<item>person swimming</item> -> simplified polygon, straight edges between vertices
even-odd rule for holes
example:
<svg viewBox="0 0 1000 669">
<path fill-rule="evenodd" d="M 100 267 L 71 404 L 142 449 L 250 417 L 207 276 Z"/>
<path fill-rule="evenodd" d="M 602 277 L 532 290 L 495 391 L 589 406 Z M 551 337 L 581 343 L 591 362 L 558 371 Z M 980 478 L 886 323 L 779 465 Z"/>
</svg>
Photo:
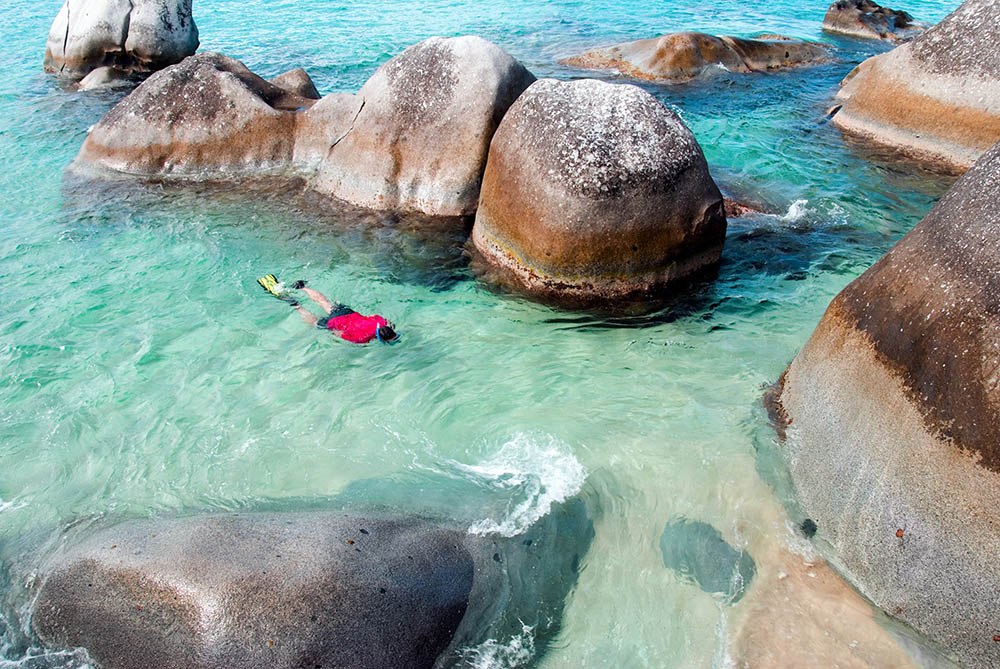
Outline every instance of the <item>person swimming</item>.
<svg viewBox="0 0 1000 669">
<path fill-rule="evenodd" d="M 356 343 L 367 343 L 374 339 L 383 343 L 392 344 L 398 342 L 399 336 L 395 331 L 393 324 L 380 315 L 366 316 L 339 302 L 332 302 L 320 292 L 306 286 L 306 280 L 297 280 L 290 285 L 291 289 L 302 291 L 326 313 L 325 317 L 321 318 L 301 306 L 297 300 L 287 293 L 284 285 L 272 274 L 267 274 L 257 280 L 264 290 L 274 296 L 287 302 L 296 309 L 306 323 L 334 333 L 344 340 Z"/>
</svg>

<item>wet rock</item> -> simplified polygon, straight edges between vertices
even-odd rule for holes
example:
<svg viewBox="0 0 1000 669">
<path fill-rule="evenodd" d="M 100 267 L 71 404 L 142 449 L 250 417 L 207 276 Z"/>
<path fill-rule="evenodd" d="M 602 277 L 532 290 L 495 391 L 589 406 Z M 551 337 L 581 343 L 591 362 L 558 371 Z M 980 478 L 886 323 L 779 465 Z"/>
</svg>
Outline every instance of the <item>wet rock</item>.
<svg viewBox="0 0 1000 669">
<path fill-rule="evenodd" d="M 802 509 L 815 521 L 859 590 L 882 609 L 950 649 L 965 666 L 991 666 L 1000 663 L 1000 645 L 992 641 L 1000 586 L 1000 302 L 1000 146 L 995 145 L 953 186 L 932 211 L 878 262 L 834 298 L 809 341 L 783 375 L 778 397 L 785 436 L 783 447 Z"/>
<path fill-rule="evenodd" d="M 296 68 L 283 73 L 271 79 L 270 83 L 300 97 L 313 100 L 319 100 L 321 97 L 308 73 L 303 68 Z"/>
<path fill-rule="evenodd" d="M 510 105 L 535 80 L 532 74 L 500 48 L 475 36 L 448 38 L 431 38 L 414 46 L 382 65 L 357 93 L 363 107 L 347 133 L 334 145 L 315 148 L 328 153 L 311 184 L 316 190 L 357 205 L 375 209 L 409 210 L 436 215 L 464 215 L 474 213 L 487 154 L 493 134 Z"/>
<path fill-rule="evenodd" d="M 199 44 L 198 31 L 192 16 L 192 0 L 66 0 L 53 23 L 47 40 L 44 67 L 46 71 L 53 72 L 74 80 L 81 79 L 94 69 L 107 66 L 126 72 L 151 72 L 181 61 L 185 57 L 194 54 Z"/>
<path fill-rule="evenodd" d="M 727 218 L 737 218 L 754 215 L 771 213 L 758 206 L 729 197 L 724 197 L 724 210 Z"/>
<path fill-rule="evenodd" d="M 638 87 L 587 80 L 564 82 L 547 79 L 534 83 L 511 108 L 492 141 L 472 238 L 480 254 L 519 287 L 535 295 L 581 301 L 622 299 L 661 291 L 666 285 L 718 262 L 727 228 L 721 193 L 710 177 L 704 156 L 691 132 L 674 113 Z"/>
<path fill-rule="evenodd" d="M 594 534 L 581 503 L 558 508 L 525 535 L 511 539 L 476 536 L 429 520 L 383 513 L 323 512 L 246 513 L 126 522 L 97 532 L 59 557 L 43 572 L 42 583 L 32 608 L 32 627 L 40 639 L 51 647 L 84 647 L 104 669 L 122 667 L 427 667 L 459 664 L 470 646 L 524 631 L 522 623 L 535 626 L 538 636 L 551 636 L 558 627 L 563 600 L 575 581 L 578 562 Z"/>
<path fill-rule="evenodd" d="M 660 544 L 664 565 L 696 583 L 703 591 L 723 595 L 728 604 L 740 601 L 757 571 L 754 562 L 749 554 L 742 550 L 737 550 L 724 540 L 720 532 L 707 523 L 680 518 L 667 524 L 660 538 Z"/>
<path fill-rule="evenodd" d="M 84 91 L 121 85 L 129 82 L 130 73 L 124 70 L 107 66 L 103 66 L 95 69 L 82 79 L 75 85 L 77 90 Z"/>
<path fill-rule="evenodd" d="M 844 79 L 837 97 L 842 105 L 831 120 L 842 130 L 918 158 L 965 170 L 1000 138 L 1000 51 L 995 47 L 1000 39 L 1000 4 L 992 0 L 967 0 L 958 9 L 928 31 L 891 51 L 865 60 Z"/>
<path fill-rule="evenodd" d="M 824 18 L 822 27 L 824 31 L 845 34 L 856 37 L 896 42 L 911 38 L 927 29 L 929 25 L 914 20 L 907 12 L 883 7 L 870 0 L 836 0 L 829 8 Z"/>
<path fill-rule="evenodd" d="M 95 167 L 135 175 L 152 175 L 216 176 L 228 174 L 262 173 L 286 169 L 291 162 L 294 140 L 295 110 L 314 102 L 272 84 L 255 75 L 240 62 L 217 53 L 201 53 L 153 75 L 105 115 L 87 137 L 75 161 L 77 167 Z"/>
<path fill-rule="evenodd" d="M 829 57 L 826 49 L 820 45 L 777 35 L 763 35 L 754 40 L 728 36 L 715 36 L 693 32 L 678 32 L 655 38 L 636 41 L 594 50 L 563 59 L 562 64 L 591 69 L 615 69 L 630 77 L 669 83 L 680 83 L 697 77 L 710 68 L 720 66 L 732 72 L 746 73 L 765 72 L 824 61 Z"/>
</svg>

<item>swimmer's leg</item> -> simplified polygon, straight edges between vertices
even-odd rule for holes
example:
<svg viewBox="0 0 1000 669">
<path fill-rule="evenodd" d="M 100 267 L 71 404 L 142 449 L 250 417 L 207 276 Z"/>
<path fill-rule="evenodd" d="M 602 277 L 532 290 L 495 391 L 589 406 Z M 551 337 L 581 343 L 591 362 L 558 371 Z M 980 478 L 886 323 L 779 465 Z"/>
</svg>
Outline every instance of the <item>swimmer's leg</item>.
<svg viewBox="0 0 1000 669">
<path fill-rule="evenodd" d="M 297 304 L 296 303 L 295 307 L 304 322 L 313 327 L 316 327 L 318 324 L 318 317 L 314 314 Z"/>
<path fill-rule="evenodd" d="M 321 293 L 306 286 L 302 286 L 300 289 L 312 300 L 316 303 L 324 310 L 327 315 L 331 314 L 333 310 L 333 306 L 329 300 Z"/>
</svg>

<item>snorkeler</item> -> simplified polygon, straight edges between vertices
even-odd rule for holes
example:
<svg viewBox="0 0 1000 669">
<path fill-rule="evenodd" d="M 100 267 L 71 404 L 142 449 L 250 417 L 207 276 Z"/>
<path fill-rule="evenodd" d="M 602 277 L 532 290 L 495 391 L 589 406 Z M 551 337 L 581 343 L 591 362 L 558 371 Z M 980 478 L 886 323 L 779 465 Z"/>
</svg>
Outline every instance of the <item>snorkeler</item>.
<svg viewBox="0 0 1000 669">
<path fill-rule="evenodd" d="M 392 325 L 383 317 L 379 315 L 365 316 L 338 302 L 331 303 L 323 294 L 308 287 L 304 280 L 298 280 L 291 284 L 289 288 L 303 291 L 308 297 L 322 308 L 326 314 L 326 318 L 320 318 L 304 308 L 291 296 L 287 294 L 285 286 L 271 273 L 257 279 L 258 283 L 269 293 L 287 302 L 298 311 L 303 320 L 310 325 L 334 332 L 343 339 L 355 343 L 366 343 L 374 339 L 384 343 L 394 344 L 399 338 Z"/>
</svg>

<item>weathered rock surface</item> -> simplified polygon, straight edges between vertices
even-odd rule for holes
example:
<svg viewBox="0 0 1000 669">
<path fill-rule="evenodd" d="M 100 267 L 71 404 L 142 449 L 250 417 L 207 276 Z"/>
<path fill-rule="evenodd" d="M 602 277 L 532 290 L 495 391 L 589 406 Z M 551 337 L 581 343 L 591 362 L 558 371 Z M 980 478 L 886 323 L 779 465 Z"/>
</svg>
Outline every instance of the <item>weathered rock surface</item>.
<svg viewBox="0 0 1000 669">
<path fill-rule="evenodd" d="M 798 496 L 856 585 L 879 607 L 952 650 L 966 666 L 993 666 L 1000 663 L 996 612 L 1000 594 L 1000 209 L 1000 147 L 998 143 L 945 195 L 926 218 L 865 273 L 834 298 L 813 335 L 782 377 L 777 413 L 787 425 L 784 446 Z"/>
<path fill-rule="evenodd" d="M 757 39 L 749 39 L 727 36 L 715 36 L 693 32 L 680 32 L 593 50 L 564 59 L 562 64 L 591 69 L 616 69 L 629 77 L 671 83 L 688 81 L 700 75 L 708 68 L 721 66 L 730 71 L 743 73 L 764 72 L 823 61 L 829 57 L 826 49 L 820 45 L 777 35 L 764 35 Z"/>
<path fill-rule="evenodd" d="M 46 573 L 32 609 L 32 627 L 44 643 L 56 647 L 85 647 L 101 667 L 221 668 L 226 667 L 427 667 L 460 664 L 463 647 L 493 638 L 504 641 L 511 625 L 536 625 L 540 635 L 557 629 L 562 602 L 574 582 L 578 563 L 593 533 L 581 505 L 556 511 L 548 526 L 510 540 L 475 536 L 419 518 L 367 513 L 335 512 L 252 513 L 127 522 L 98 532 L 57 559 Z"/>
<path fill-rule="evenodd" d="M 967 0 L 958 9 L 925 33 L 887 53 L 865 60 L 846 77 L 837 96 L 843 105 L 831 120 L 844 131 L 867 138 L 874 143 L 891 147 L 918 158 L 966 169 L 1000 138 L 1000 51 L 995 47 L 1000 40 L 1000 4 L 992 0 Z"/>
<path fill-rule="evenodd" d="M 317 190 L 345 201 L 373 209 L 411 210 L 434 215 L 464 215 L 474 213 L 490 141 L 508 107 L 535 80 L 532 74 L 500 48 L 477 37 L 431 38 L 411 47 L 381 66 L 357 93 L 363 107 L 345 137 L 330 147 L 311 185 Z"/>
<path fill-rule="evenodd" d="M 66 0 L 53 23 L 47 40 L 44 69 L 78 81 L 98 67 L 109 66 L 125 72 L 151 72 L 181 61 L 185 57 L 194 54 L 199 44 L 198 31 L 192 16 L 192 0 Z"/>
<path fill-rule="evenodd" d="M 824 31 L 844 34 L 867 39 L 877 39 L 894 42 L 901 41 L 913 37 L 927 29 L 929 25 L 914 20 L 907 12 L 883 7 L 870 0 L 835 0 L 826 13 L 822 27 Z"/>
<path fill-rule="evenodd" d="M 284 169 L 291 163 L 294 140 L 295 118 L 294 110 L 311 105 L 314 101 L 297 95 L 264 80 L 251 72 L 240 62 L 216 53 L 202 53 L 154 74 L 104 116 L 87 137 L 75 163 L 136 175 L 156 175 L 215 176 L 237 173 L 258 173 Z"/>
<path fill-rule="evenodd" d="M 410 48 L 381 66 L 357 94 L 335 93 L 321 99 L 306 72 L 293 69 L 268 82 L 249 71 L 242 63 L 215 53 L 199 54 L 152 76 L 106 115 L 94 128 L 76 159 L 76 167 L 96 167 L 135 175 L 225 178 L 235 175 L 276 174 L 307 179 L 311 189 L 361 207 L 438 216 L 464 216 L 475 212 L 489 145 L 503 115 L 521 92 L 535 80 L 532 74 L 500 48 L 477 37 L 432 38 Z"/>
<path fill-rule="evenodd" d="M 539 295 L 574 300 L 609 300 L 647 294 L 719 261 L 726 227 L 721 193 L 709 175 L 705 158 L 692 133 L 675 114 L 639 87 L 588 80 L 565 82 L 548 79 L 535 82 L 512 106 L 492 141 L 472 238 L 475 246 L 485 259 L 500 268 L 522 288 Z"/>
</svg>

